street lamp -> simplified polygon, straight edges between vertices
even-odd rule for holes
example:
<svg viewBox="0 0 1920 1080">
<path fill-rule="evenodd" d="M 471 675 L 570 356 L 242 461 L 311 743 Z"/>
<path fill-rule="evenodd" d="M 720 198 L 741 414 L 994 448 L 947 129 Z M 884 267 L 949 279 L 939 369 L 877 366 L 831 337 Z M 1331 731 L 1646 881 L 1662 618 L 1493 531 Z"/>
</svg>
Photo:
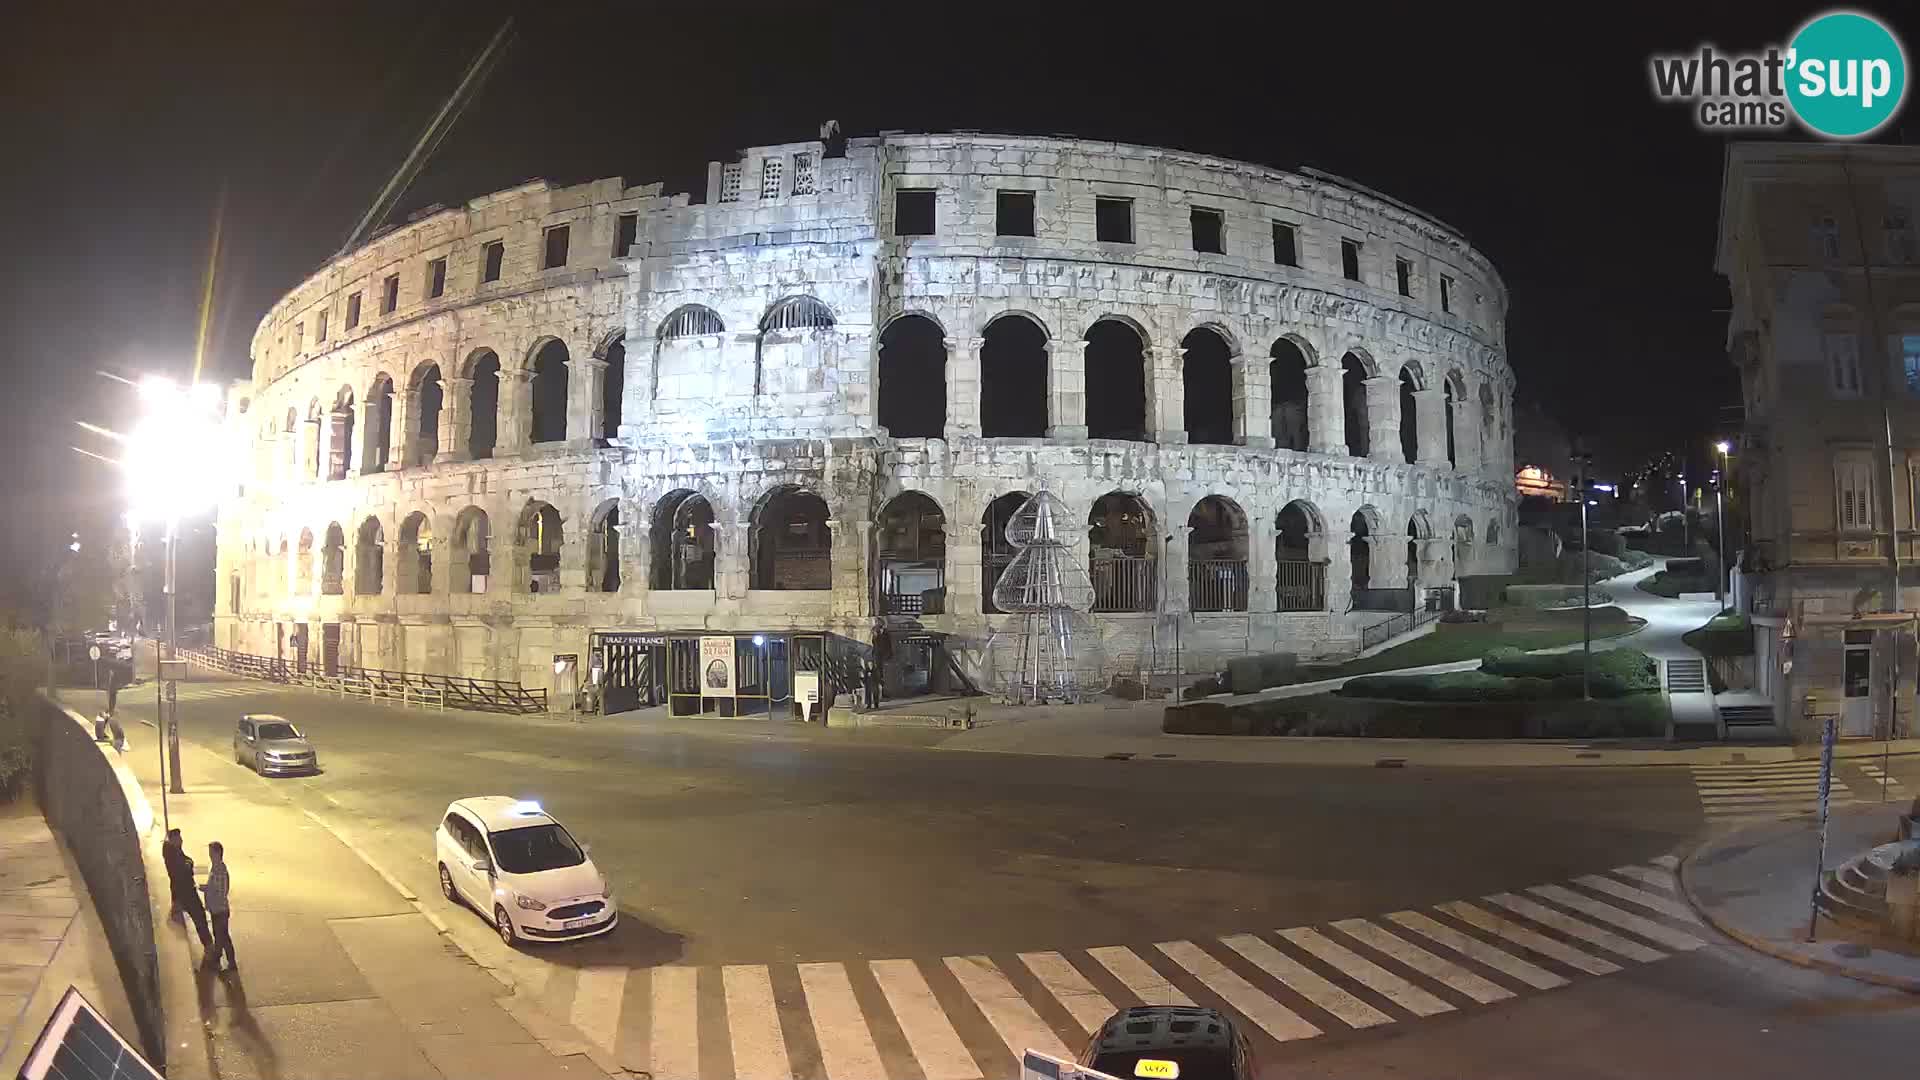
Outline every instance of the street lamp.
<svg viewBox="0 0 1920 1080">
<path fill-rule="evenodd" d="M 1718 529 L 1719 544 L 1716 562 L 1716 599 L 1723 614 L 1726 610 L 1725 589 L 1727 563 L 1723 493 L 1726 482 L 1728 466 L 1728 456 L 1732 447 L 1730 441 L 1722 440 L 1715 443 L 1715 448 L 1720 456 L 1722 465 L 1716 476 L 1716 521 Z"/>
<path fill-rule="evenodd" d="M 219 423 L 220 392 L 210 383 L 182 387 L 163 377 L 150 376 L 137 384 L 141 413 L 127 439 L 127 451 L 123 458 L 130 522 L 159 521 L 165 526 L 166 651 L 169 659 L 177 659 L 176 560 L 179 518 L 211 509 L 227 492 L 226 471 L 233 459 Z M 169 791 L 183 794 L 175 693 L 169 693 L 166 721 Z M 176 690 L 169 679 L 168 691 Z"/>
<path fill-rule="evenodd" d="M 1580 465 L 1578 477 L 1582 546 L 1582 558 L 1581 565 L 1583 592 L 1582 624 L 1583 638 L 1582 688 L 1584 701 L 1590 701 L 1591 621 L 1591 562 L 1588 529 L 1588 494 L 1593 456 L 1590 452 L 1574 454 L 1572 459 Z"/>
</svg>

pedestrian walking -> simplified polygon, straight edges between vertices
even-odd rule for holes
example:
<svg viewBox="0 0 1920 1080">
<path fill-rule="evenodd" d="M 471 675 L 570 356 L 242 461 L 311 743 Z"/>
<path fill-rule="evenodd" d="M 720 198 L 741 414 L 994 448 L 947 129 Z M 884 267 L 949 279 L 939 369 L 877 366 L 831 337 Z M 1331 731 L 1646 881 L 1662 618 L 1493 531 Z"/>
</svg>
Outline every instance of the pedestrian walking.
<svg viewBox="0 0 1920 1080">
<path fill-rule="evenodd" d="M 878 664 L 866 660 L 863 664 L 863 676 L 865 707 L 869 712 L 879 709 L 881 698 L 881 676 Z"/>
<path fill-rule="evenodd" d="M 194 862 L 184 851 L 181 829 L 175 828 L 168 830 L 163 846 L 163 860 L 168 875 L 172 909 L 168 918 L 178 919 L 184 916 L 191 919 L 204 950 L 212 946 L 205 910 L 194 879 Z"/>
<path fill-rule="evenodd" d="M 222 955 L 227 960 L 225 971 L 237 970 L 237 960 L 230 934 L 230 889 L 228 871 L 224 859 L 224 846 L 216 840 L 209 845 L 211 864 L 208 881 L 204 887 L 206 907 L 212 923 L 212 943 L 206 955 L 205 963 L 218 969 Z"/>
</svg>

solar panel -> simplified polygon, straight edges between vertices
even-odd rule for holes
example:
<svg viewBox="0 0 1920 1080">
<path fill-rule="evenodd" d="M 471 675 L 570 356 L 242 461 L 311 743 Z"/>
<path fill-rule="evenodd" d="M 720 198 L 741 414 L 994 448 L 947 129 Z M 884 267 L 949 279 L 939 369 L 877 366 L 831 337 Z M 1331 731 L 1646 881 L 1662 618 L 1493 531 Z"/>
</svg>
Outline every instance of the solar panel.
<svg viewBox="0 0 1920 1080">
<path fill-rule="evenodd" d="M 18 1075 L 18 1080 L 162 1080 L 161 1076 L 74 987 L 70 986 L 35 1042 Z"/>
</svg>

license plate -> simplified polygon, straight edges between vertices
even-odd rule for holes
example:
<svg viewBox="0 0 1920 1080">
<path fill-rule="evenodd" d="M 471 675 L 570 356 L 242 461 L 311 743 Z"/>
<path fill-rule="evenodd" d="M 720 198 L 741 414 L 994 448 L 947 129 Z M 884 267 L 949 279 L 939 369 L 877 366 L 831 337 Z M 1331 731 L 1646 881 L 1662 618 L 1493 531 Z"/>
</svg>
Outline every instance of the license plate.
<svg viewBox="0 0 1920 1080">
<path fill-rule="evenodd" d="M 563 922 L 563 928 L 568 929 L 574 929 L 584 927 L 592 924 L 594 920 L 590 917 L 585 918 L 569 919 Z"/>
</svg>

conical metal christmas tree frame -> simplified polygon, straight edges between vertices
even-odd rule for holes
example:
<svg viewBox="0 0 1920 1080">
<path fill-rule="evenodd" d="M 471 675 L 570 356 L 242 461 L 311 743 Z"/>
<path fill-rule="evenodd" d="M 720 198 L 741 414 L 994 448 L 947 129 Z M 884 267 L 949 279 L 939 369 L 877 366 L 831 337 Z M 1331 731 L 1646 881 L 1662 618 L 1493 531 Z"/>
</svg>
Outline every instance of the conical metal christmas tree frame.
<svg viewBox="0 0 1920 1080">
<path fill-rule="evenodd" d="M 1095 597 L 1087 571 L 1075 553 L 1064 506 L 1044 489 L 1029 499 L 1009 518 L 1004 537 L 1018 551 L 996 581 L 991 598 L 998 610 L 1020 616 L 1019 626 L 998 632 L 989 643 L 995 677 L 1005 701 L 1027 704 L 1082 702 L 1099 690 L 1099 632 L 1087 615 Z"/>
</svg>

